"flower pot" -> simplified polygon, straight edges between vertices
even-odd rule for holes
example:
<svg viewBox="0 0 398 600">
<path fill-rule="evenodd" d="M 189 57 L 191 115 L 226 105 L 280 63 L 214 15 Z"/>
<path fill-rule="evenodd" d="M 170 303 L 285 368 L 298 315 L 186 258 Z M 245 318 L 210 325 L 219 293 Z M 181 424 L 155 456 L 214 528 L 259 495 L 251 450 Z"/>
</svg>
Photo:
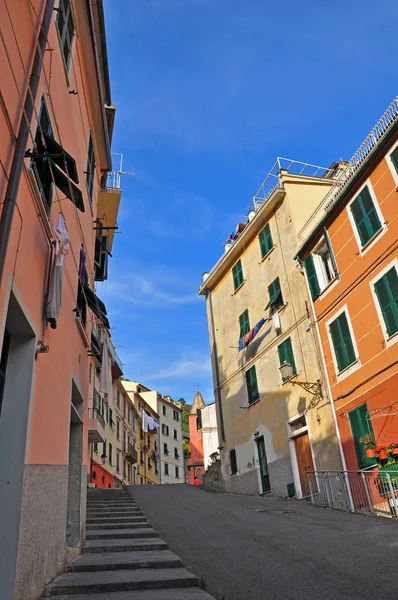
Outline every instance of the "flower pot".
<svg viewBox="0 0 398 600">
<path fill-rule="evenodd" d="M 398 447 L 392 447 L 391 449 L 391 453 L 395 458 L 396 460 L 398 456 Z"/>
<path fill-rule="evenodd" d="M 374 458 L 375 454 L 375 450 L 371 448 L 367 448 L 365 452 L 366 452 L 366 456 L 369 458 Z"/>
<path fill-rule="evenodd" d="M 388 460 L 387 453 L 386 449 L 381 449 L 379 452 L 378 456 L 380 460 Z"/>
</svg>

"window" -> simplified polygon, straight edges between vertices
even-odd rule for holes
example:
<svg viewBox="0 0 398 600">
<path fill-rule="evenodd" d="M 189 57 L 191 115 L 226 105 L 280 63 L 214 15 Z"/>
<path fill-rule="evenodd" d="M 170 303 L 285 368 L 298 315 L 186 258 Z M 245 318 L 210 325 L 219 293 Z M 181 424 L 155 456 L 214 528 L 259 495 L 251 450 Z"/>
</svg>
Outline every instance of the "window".
<svg viewBox="0 0 398 600">
<path fill-rule="evenodd" d="M 144 433 L 142 429 L 140 429 L 140 440 L 143 441 L 144 441 Z"/>
<path fill-rule="evenodd" d="M 169 454 L 168 445 L 169 444 L 165 443 L 164 444 L 163 450 L 165 455 L 168 455 Z"/>
<path fill-rule="evenodd" d="M 275 311 L 279 308 L 283 306 L 283 298 L 280 286 L 279 276 L 268 286 L 269 301 L 265 309 L 266 311 L 269 307 L 273 313 Z"/>
<path fill-rule="evenodd" d="M 148 446 L 150 447 L 151 442 L 151 438 L 149 433 L 148 435 L 148 439 L 147 437 L 148 441 Z"/>
<path fill-rule="evenodd" d="M 120 408 L 120 392 L 118 388 L 117 390 L 117 408 L 121 409 Z"/>
<path fill-rule="evenodd" d="M 92 381 L 92 363 L 90 363 L 89 372 L 89 382 L 91 385 Z"/>
<path fill-rule="evenodd" d="M 95 163 L 94 149 L 92 135 L 90 132 L 87 161 L 86 174 L 86 181 L 90 202 L 92 205 L 92 199 L 94 183 L 95 171 L 96 164 Z"/>
<path fill-rule="evenodd" d="M 5 329 L 2 347 L 0 361 L 0 415 L 1 411 L 5 385 L 6 375 L 9 353 L 11 340 L 11 336 L 7 329 Z"/>
<path fill-rule="evenodd" d="M 384 276 L 375 283 L 374 287 L 379 303 L 385 324 L 388 336 L 394 335 L 398 330 L 398 278 L 396 268 L 392 267 Z"/>
<path fill-rule="evenodd" d="M 366 403 L 365 403 L 348 413 L 351 430 L 357 456 L 359 468 L 362 469 L 374 465 L 376 460 L 372 459 L 369 459 L 366 455 L 364 444 L 359 440 L 365 436 L 374 434 L 371 422 L 368 418 L 368 408 Z"/>
<path fill-rule="evenodd" d="M 390 155 L 390 158 L 393 165 L 398 175 L 398 145 Z"/>
<path fill-rule="evenodd" d="M 261 258 L 264 258 L 270 251 L 274 246 L 270 229 L 269 223 L 268 222 L 260 233 L 258 237 L 260 246 Z"/>
<path fill-rule="evenodd" d="M 109 254 L 108 247 L 108 236 L 103 234 L 102 225 L 101 221 L 97 218 L 96 222 L 95 257 L 94 255 L 95 273 L 95 281 L 100 281 L 102 282 L 106 280 L 108 276 L 108 258 Z"/>
<path fill-rule="evenodd" d="M 330 323 L 329 328 L 330 333 L 334 349 L 338 370 L 340 372 L 356 361 L 356 358 L 346 315 L 344 311 L 340 316 Z"/>
<path fill-rule="evenodd" d="M 249 315 L 248 310 L 247 308 L 239 317 L 239 324 L 240 330 L 239 339 L 240 339 L 250 331 Z"/>
<path fill-rule="evenodd" d="M 294 376 L 297 372 L 294 357 L 292 346 L 291 338 L 289 336 L 283 343 L 278 346 L 278 352 L 280 364 L 281 367 L 285 363 L 289 364 L 293 366 L 293 374 Z M 284 381 L 287 379 L 283 379 Z"/>
<path fill-rule="evenodd" d="M 178 433 L 176 429 L 174 429 L 174 440 L 177 440 L 178 438 Z"/>
<path fill-rule="evenodd" d="M 178 411 L 174 410 L 173 411 L 173 417 L 174 421 L 178 422 L 179 420 L 179 415 Z"/>
<path fill-rule="evenodd" d="M 163 416 L 166 416 L 167 414 L 167 409 L 165 405 L 162 405 L 162 410 Z"/>
<path fill-rule="evenodd" d="M 126 462 L 127 461 L 123 460 L 123 476 L 125 479 L 126 475 Z"/>
<path fill-rule="evenodd" d="M 259 394 L 257 380 L 256 369 L 254 364 L 245 374 L 247 390 L 248 392 L 249 405 L 259 399 Z"/>
<path fill-rule="evenodd" d="M 315 251 L 304 260 L 304 265 L 307 277 L 309 287 L 312 299 L 315 300 L 326 287 L 334 280 L 338 277 L 338 270 L 327 231 L 325 227 L 323 238 Z"/>
<path fill-rule="evenodd" d="M 242 267 L 241 260 L 239 260 L 234 266 L 232 269 L 233 281 L 234 286 L 234 290 L 236 290 L 243 284 L 244 280 Z"/>
<path fill-rule="evenodd" d="M 116 470 L 118 474 L 120 471 L 120 454 L 121 453 L 117 452 L 116 457 Z"/>
<path fill-rule="evenodd" d="M 143 477 L 140 477 L 140 485 L 143 485 Z"/>
<path fill-rule="evenodd" d="M 112 428 L 114 425 L 113 416 L 113 412 L 111 408 L 109 408 L 109 423 L 111 426 Z"/>
<path fill-rule="evenodd" d="M 179 459 L 178 448 L 175 447 L 174 450 L 174 457 L 175 459 Z"/>
<path fill-rule="evenodd" d="M 126 418 L 126 410 L 127 406 L 126 404 L 126 400 L 124 400 L 123 407 L 123 418 Z"/>
<path fill-rule="evenodd" d="M 116 430 L 117 440 L 120 440 L 120 421 L 121 420 L 117 419 L 116 424 Z"/>
<path fill-rule="evenodd" d="M 179 478 L 179 467 L 177 466 L 175 466 L 175 477 L 178 478 Z"/>
<path fill-rule="evenodd" d="M 360 239 L 362 246 L 365 246 L 367 243 L 382 227 L 381 223 L 369 190 L 368 186 L 366 186 L 350 205 L 351 210 Z"/>
<path fill-rule="evenodd" d="M 169 465 L 166 463 L 164 463 L 164 473 L 165 475 L 169 475 Z"/>
<path fill-rule="evenodd" d="M 109 443 L 109 464 L 112 465 L 112 445 L 113 444 Z"/>
<path fill-rule="evenodd" d="M 166 436 L 170 435 L 169 434 L 169 427 L 168 425 L 162 424 L 162 434 Z"/>
<path fill-rule="evenodd" d="M 144 462 L 144 458 L 143 451 L 140 451 L 140 464 L 142 465 L 146 464 Z"/>
<path fill-rule="evenodd" d="M 94 452 L 98 453 L 98 443 L 94 443 Z"/>
<path fill-rule="evenodd" d="M 148 469 L 150 469 L 151 471 L 152 467 L 151 460 L 149 456 L 148 455 L 147 461 L 148 465 Z"/>
<path fill-rule="evenodd" d="M 67 68 L 69 67 L 71 55 L 72 44 L 75 30 L 70 0 L 60 0 L 56 21 L 58 30 L 60 36 L 62 51 Z"/>
<path fill-rule="evenodd" d="M 34 160 L 34 173 L 39 189 L 41 196 L 48 211 L 51 205 L 52 189 L 52 181 L 51 172 L 49 168 L 49 159 L 44 156 L 40 156 Z M 38 155 L 44 155 L 46 151 L 43 141 L 44 134 L 50 137 L 53 137 L 53 133 L 49 115 L 44 97 L 43 95 L 41 102 L 37 129 L 34 144 Z"/>
<path fill-rule="evenodd" d="M 231 475 L 233 475 L 237 473 L 237 466 L 236 451 L 235 449 L 231 449 L 229 455 L 230 453 L 230 461 Z"/>
</svg>

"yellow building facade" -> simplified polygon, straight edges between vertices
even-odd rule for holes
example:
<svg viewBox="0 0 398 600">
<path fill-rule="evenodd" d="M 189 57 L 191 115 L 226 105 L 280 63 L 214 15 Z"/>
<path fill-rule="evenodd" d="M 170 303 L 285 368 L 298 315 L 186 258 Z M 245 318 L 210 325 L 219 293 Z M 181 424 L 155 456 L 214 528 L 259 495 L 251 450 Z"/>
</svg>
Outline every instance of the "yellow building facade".
<svg viewBox="0 0 398 600">
<path fill-rule="evenodd" d="M 254 494 L 269 492 L 277 496 L 295 495 L 301 498 L 309 495 L 306 469 L 341 469 L 340 456 L 332 411 L 321 371 L 321 361 L 303 271 L 294 259 L 298 246 L 297 233 L 327 193 L 339 171 L 338 167 L 323 169 L 288 161 L 286 167 L 279 159 L 255 198 L 254 206 L 245 223 L 240 224 L 225 246 L 225 253 L 209 274 L 205 272 L 199 294 L 205 295 L 208 320 L 221 461 L 221 477 L 215 485 L 227 492 Z M 282 365 L 290 365 L 294 375 L 287 379 Z"/>
</svg>

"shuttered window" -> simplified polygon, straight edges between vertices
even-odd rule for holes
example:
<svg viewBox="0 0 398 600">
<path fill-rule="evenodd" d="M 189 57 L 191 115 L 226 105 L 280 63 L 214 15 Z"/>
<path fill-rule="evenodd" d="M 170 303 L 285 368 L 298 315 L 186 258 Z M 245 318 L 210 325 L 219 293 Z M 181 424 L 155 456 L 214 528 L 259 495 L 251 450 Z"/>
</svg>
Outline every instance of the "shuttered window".
<svg viewBox="0 0 398 600">
<path fill-rule="evenodd" d="M 238 289 L 243 283 L 244 281 L 242 266 L 241 261 L 240 259 L 234 266 L 232 269 L 233 280 L 234 286 L 234 290 Z"/>
<path fill-rule="evenodd" d="M 268 287 L 269 301 L 265 309 L 266 310 L 271 307 L 273 310 L 283 306 L 283 298 L 280 285 L 279 277 L 278 276 Z"/>
<path fill-rule="evenodd" d="M 358 461 L 359 468 L 365 468 L 375 464 L 375 459 L 367 458 L 364 445 L 360 440 L 360 439 L 368 435 L 374 435 L 372 424 L 368 417 L 368 408 L 366 403 L 365 403 L 348 413 L 351 429 Z"/>
<path fill-rule="evenodd" d="M 345 313 L 342 313 L 339 317 L 330 324 L 329 328 L 334 348 L 338 369 L 340 372 L 356 361 L 356 357 L 348 324 L 347 318 Z"/>
<path fill-rule="evenodd" d="M 237 466 L 236 451 L 237 450 L 233 449 L 231 450 L 230 451 L 230 461 L 231 475 L 233 475 L 237 473 Z"/>
<path fill-rule="evenodd" d="M 363 247 L 381 228 L 381 224 L 376 209 L 369 191 L 367 185 L 351 204 L 351 209 L 353 216 L 360 238 Z"/>
<path fill-rule="evenodd" d="M 398 145 L 391 154 L 390 157 L 396 171 L 398 174 Z"/>
<path fill-rule="evenodd" d="M 86 180 L 89 197 L 90 202 L 92 205 L 92 200 L 94 184 L 95 171 L 96 165 L 95 160 L 93 140 L 90 132 L 88 151 L 86 173 Z"/>
<path fill-rule="evenodd" d="M 260 233 L 258 237 L 260 246 L 261 258 L 264 258 L 270 251 L 273 247 L 273 242 L 269 224 L 268 222 Z"/>
<path fill-rule="evenodd" d="M 245 335 L 250 331 L 250 327 L 248 309 L 246 309 L 239 317 L 239 322 L 240 330 L 239 339 L 243 337 Z"/>
<path fill-rule="evenodd" d="M 71 6 L 71 0 L 60 0 L 56 21 L 60 38 L 63 54 L 67 68 L 69 67 L 73 39 L 75 31 Z"/>
<path fill-rule="evenodd" d="M 292 365 L 293 369 L 293 374 L 294 376 L 297 372 L 293 351 L 291 339 L 289 336 L 283 343 L 278 346 L 278 351 L 280 366 L 284 364 L 288 364 Z"/>
<path fill-rule="evenodd" d="M 320 288 L 316 272 L 313 257 L 311 254 L 304 260 L 304 265 L 306 272 L 308 283 L 310 290 L 312 300 L 316 300 L 320 293 Z"/>
<path fill-rule="evenodd" d="M 379 281 L 377 281 L 374 287 L 380 306 L 382 312 L 388 335 L 390 336 L 394 334 L 398 331 L 398 278 L 396 268 L 392 267 Z"/>
<path fill-rule="evenodd" d="M 254 402 L 259 399 L 259 395 L 255 364 L 245 373 L 245 375 L 248 394 L 249 404 Z"/>
</svg>

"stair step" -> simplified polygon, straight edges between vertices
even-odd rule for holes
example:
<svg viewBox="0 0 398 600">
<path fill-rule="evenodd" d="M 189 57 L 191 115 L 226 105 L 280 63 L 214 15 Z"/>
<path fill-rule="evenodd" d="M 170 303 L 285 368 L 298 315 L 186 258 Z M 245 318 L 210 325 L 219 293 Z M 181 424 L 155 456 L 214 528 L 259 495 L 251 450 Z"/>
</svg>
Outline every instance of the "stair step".
<svg viewBox="0 0 398 600">
<path fill-rule="evenodd" d="M 121 511 L 117 510 L 113 511 L 104 511 L 99 510 L 92 511 L 89 510 L 86 512 L 87 516 L 93 517 L 110 516 L 118 516 L 123 517 L 128 515 L 135 516 L 143 516 L 142 512 L 137 510 L 129 510 Z"/>
<path fill-rule="evenodd" d="M 111 539 L 120 539 L 143 538 L 153 538 L 158 537 L 158 533 L 154 529 L 150 528 L 140 528 L 138 529 L 122 529 L 110 530 L 102 529 L 91 532 L 92 531 L 87 531 L 86 538 L 88 540 Z"/>
<path fill-rule="evenodd" d="M 99 530 L 109 530 L 126 529 L 130 529 L 151 528 L 151 525 L 147 522 L 131 522 L 127 520 L 123 522 L 112 523 L 106 521 L 98 524 L 86 523 L 86 531 Z"/>
<path fill-rule="evenodd" d="M 124 591 L 118 592 L 87 594 L 69 595 L 62 600 L 214 600 L 214 598 L 196 586 L 191 588 L 174 588 L 154 590 L 143 590 L 135 591 L 134 595 L 128 594 Z M 48 600 L 60 600 L 58 596 L 47 596 Z"/>
<path fill-rule="evenodd" d="M 129 507 L 129 508 L 133 507 L 138 508 L 136 504 L 132 502 L 86 502 L 87 508 L 125 508 Z"/>
<path fill-rule="evenodd" d="M 187 587 L 199 586 L 199 579 L 185 569 L 181 568 L 175 568 L 173 569 L 147 569 L 103 571 L 89 572 L 67 573 L 59 577 L 54 584 L 49 585 L 43 594 L 43 598 L 47 598 L 53 596 L 57 597 L 68 594 L 75 594 L 126 591 Z"/>
<path fill-rule="evenodd" d="M 155 569 L 172 568 L 182 568 L 181 559 L 171 551 L 167 550 L 158 550 L 156 551 L 137 551 L 120 553 L 120 552 L 82 554 L 76 558 L 66 566 L 66 572 L 86 572 L 90 571 L 138 569 L 149 568 Z"/>
<path fill-rule="evenodd" d="M 140 551 L 149 550 L 153 550 L 155 551 L 168 549 L 168 545 L 164 541 L 157 538 L 142 538 L 117 540 L 112 539 L 90 540 L 87 541 L 83 549 L 83 553 L 120 552 Z"/>
<path fill-rule="evenodd" d="M 131 523 L 143 523 L 148 521 L 144 516 L 129 516 L 115 517 L 110 515 L 108 516 L 88 517 L 86 520 L 87 525 L 88 524 L 115 523 L 115 524 L 120 523 L 124 523 L 127 521 Z"/>
</svg>

